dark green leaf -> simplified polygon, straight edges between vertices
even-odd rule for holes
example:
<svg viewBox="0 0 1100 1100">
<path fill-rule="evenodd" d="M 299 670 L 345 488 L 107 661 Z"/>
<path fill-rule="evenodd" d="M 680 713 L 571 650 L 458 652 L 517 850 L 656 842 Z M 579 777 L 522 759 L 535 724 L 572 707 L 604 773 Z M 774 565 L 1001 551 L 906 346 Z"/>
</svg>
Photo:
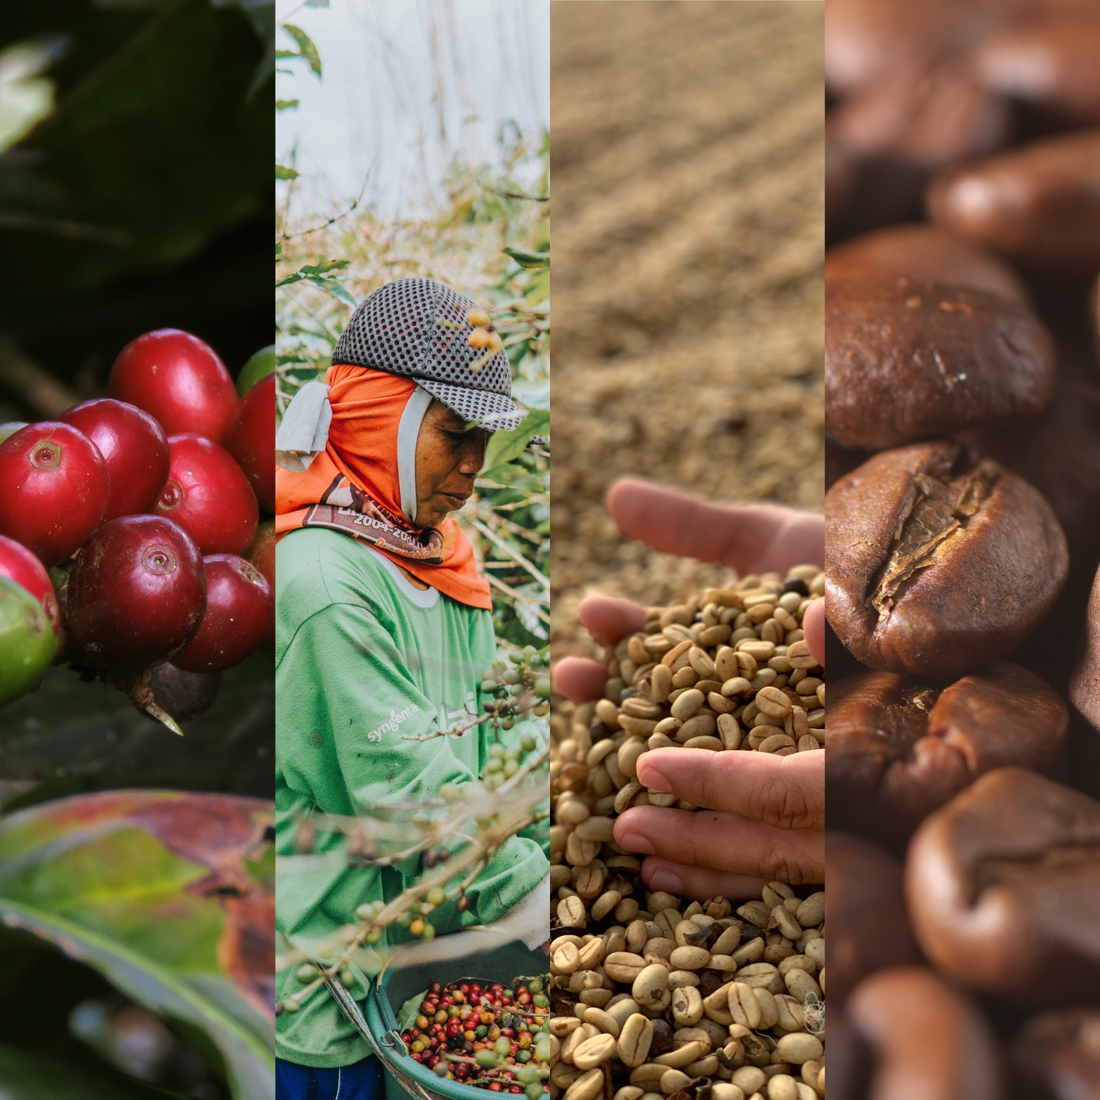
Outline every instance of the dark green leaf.
<svg viewBox="0 0 1100 1100">
<path fill-rule="evenodd" d="M 524 268 L 548 268 L 550 263 L 550 254 L 546 252 L 529 252 L 509 246 L 503 249 L 504 253 L 513 259 Z"/>
<path fill-rule="evenodd" d="M 75 86 L 62 86 L 57 112 L 21 144 L 23 180 L 6 164 L 0 168 L 0 199 L 8 214 L 0 230 L 0 242 L 9 270 L 31 271 L 49 255 L 53 296 L 79 296 L 118 276 L 174 265 L 195 255 L 220 233 L 256 215 L 269 200 L 266 163 L 271 146 L 269 106 L 246 101 L 246 94 L 264 50 L 248 22 L 237 10 L 216 10 L 208 4 L 175 2 L 135 21 L 114 13 L 111 24 L 130 32 L 101 42 L 95 67 L 85 69 Z M 25 321 L 25 303 L 42 297 L 33 278 L 16 280 L 2 307 Z M 75 16 L 65 4 L 51 16 L 60 31 Z M 219 170 L 196 177 L 196 164 L 217 165 Z"/>
<path fill-rule="evenodd" d="M 288 33 L 295 40 L 299 47 L 301 57 L 306 60 L 312 70 L 319 78 L 322 74 L 321 61 L 315 46 L 307 34 L 298 27 L 291 24 L 282 24 L 282 29 Z"/>
<path fill-rule="evenodd" d="M 297 270 L 307 275 L 319 275 L 330 271 L 343 269 L 349 266 L 350 261 L 345 259 L 337 260 L 326 259 L 313 264 L 305 265 Z"/>
<path fill-rule="evenodd" d="M 520 454 L 527 446 L 532 436 L 546 434 L 549 429 L 549 412 L 542 410 L 531 410 L 518 427 L 509 431 L 500 431 L 493 433 L 487 446 L 484 468 L 488 471 L 499 465 L 509 462 Z"/>
<path fill-rule="evenodd" d="M 0 1045 L 0 1095 L 5 1100 L 153 1100 L 171 1095 L 105 1068 L 100 1069 L 84 1064 L 73 1064 L 46 1057 L 40 1052 L 26 1052 L 7 1045 Z"/>
</svg>

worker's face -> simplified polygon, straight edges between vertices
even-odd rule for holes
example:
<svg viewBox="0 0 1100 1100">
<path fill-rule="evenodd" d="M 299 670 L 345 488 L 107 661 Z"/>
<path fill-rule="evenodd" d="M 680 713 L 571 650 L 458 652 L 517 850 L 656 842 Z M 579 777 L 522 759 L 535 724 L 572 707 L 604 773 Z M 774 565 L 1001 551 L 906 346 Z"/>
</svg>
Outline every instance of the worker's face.
<svg viewBox="0 0 1100 1100">
<path fill-rule="evenodd" d="M 417 509 L 414 523 L 419 527 L 438 526 L 449 513 L 460 508 L 473 491 L 475 478 L 483 465 L 488 433 L 480 428 L 466 429 L 466 422 L 457 414 L 438 401 L 433 401 L 423 418 L 416 445 L 416 479 Z"/>
</svg>

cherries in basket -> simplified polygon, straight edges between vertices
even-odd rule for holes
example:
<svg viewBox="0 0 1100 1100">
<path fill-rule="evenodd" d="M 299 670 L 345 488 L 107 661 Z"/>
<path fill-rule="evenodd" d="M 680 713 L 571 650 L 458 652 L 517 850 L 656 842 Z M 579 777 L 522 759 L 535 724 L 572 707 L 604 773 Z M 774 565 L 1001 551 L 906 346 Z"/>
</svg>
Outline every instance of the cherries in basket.
<svg viewBox="0 0 1100 1100">
<path fill-rule="evenodd" d="M 437 982 L 430 985 L 413 1025 L 401 1033 L 412 1058 L 443 1078 L 493 1091 L 527 1095 L 528 1100 L 540 1100 L 550 1071 L 547 1064 L 557 1049 L 557 1040 L 543 1029 L 549 1010 L 544 978 L 515 979 L 511 986 L 468 979 L 443 985 Z"/>
</svg>

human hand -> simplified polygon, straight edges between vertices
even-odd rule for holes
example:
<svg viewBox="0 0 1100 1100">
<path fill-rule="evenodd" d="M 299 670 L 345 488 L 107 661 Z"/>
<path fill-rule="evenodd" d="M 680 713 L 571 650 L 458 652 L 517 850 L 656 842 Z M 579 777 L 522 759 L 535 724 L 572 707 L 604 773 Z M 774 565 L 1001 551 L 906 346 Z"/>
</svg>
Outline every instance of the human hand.
<svg viewBox="0 0 1100 1100">
<path fill-rule="evenodd" d="M 704 750 L 662 749 L 644 753 L 638 764 L 641 783 L 706 809 L 698 812 L 636 806 L 617 818 L 615 841 L 625 849 L 647 855 L 641 874 L 651 888 L 702 899 L 720 894 L 730 898 L 757 896 L 762 881 L 821 882 L 824 863 L 824 762 L 822 752 L 799 753 L 784 757 L 747 752 L 714 754 Z M 727 564 L 737 573 L 781 571 L 805 561 L 823 561 L 824 517 L 769 505 L 724 506 L 704 502 L 638 479 L 614 482 L 606 497 L 608 512 L 623 532 L 659 550 Z M 611 645 L 644 626 L 644 609 L 626 600 L 594 595 L 581 603 L 580 620 L 600 644 Z M 607 670 L 596 661 L 566 657 L 554 670 L 555 689 L 577 702 L 601 697 Z M 824 663 L 824 601 L 814 601 L 803 625 L 812 654 Z"/>
</svg>

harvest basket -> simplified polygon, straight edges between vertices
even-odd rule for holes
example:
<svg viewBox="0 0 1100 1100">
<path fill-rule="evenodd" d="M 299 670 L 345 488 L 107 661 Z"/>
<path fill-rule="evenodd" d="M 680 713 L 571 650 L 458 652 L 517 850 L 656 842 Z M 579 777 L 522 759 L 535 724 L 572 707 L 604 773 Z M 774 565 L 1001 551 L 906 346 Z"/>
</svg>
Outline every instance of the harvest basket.
<svg viewBox="0 0 1100 1100">
<path fill-rule="evenodd" d="M 377 1042 L 385 1072 L 386 1100 L 407 1100 L 410 1095 L 421 1100 L 486 1100 L 487 1090 L 442 1078 L 412 1059 L 399 1033 L 397 1015 L 402 1005 L 434 982 L 445 984 L 461 979 L 508 984 L 517 976 L 542 974 L 549 966 L 546 957 L 515 940 L 505 941 L 487 930 L 483 933 L 472 931 L 460 934 L 465 948 L 459 953 L 433 957 L 424 947 L 447 947 L 448 937 L 399 952 L 373 983 L 365 1007 L 366 1022 Z"/>
</svg>

